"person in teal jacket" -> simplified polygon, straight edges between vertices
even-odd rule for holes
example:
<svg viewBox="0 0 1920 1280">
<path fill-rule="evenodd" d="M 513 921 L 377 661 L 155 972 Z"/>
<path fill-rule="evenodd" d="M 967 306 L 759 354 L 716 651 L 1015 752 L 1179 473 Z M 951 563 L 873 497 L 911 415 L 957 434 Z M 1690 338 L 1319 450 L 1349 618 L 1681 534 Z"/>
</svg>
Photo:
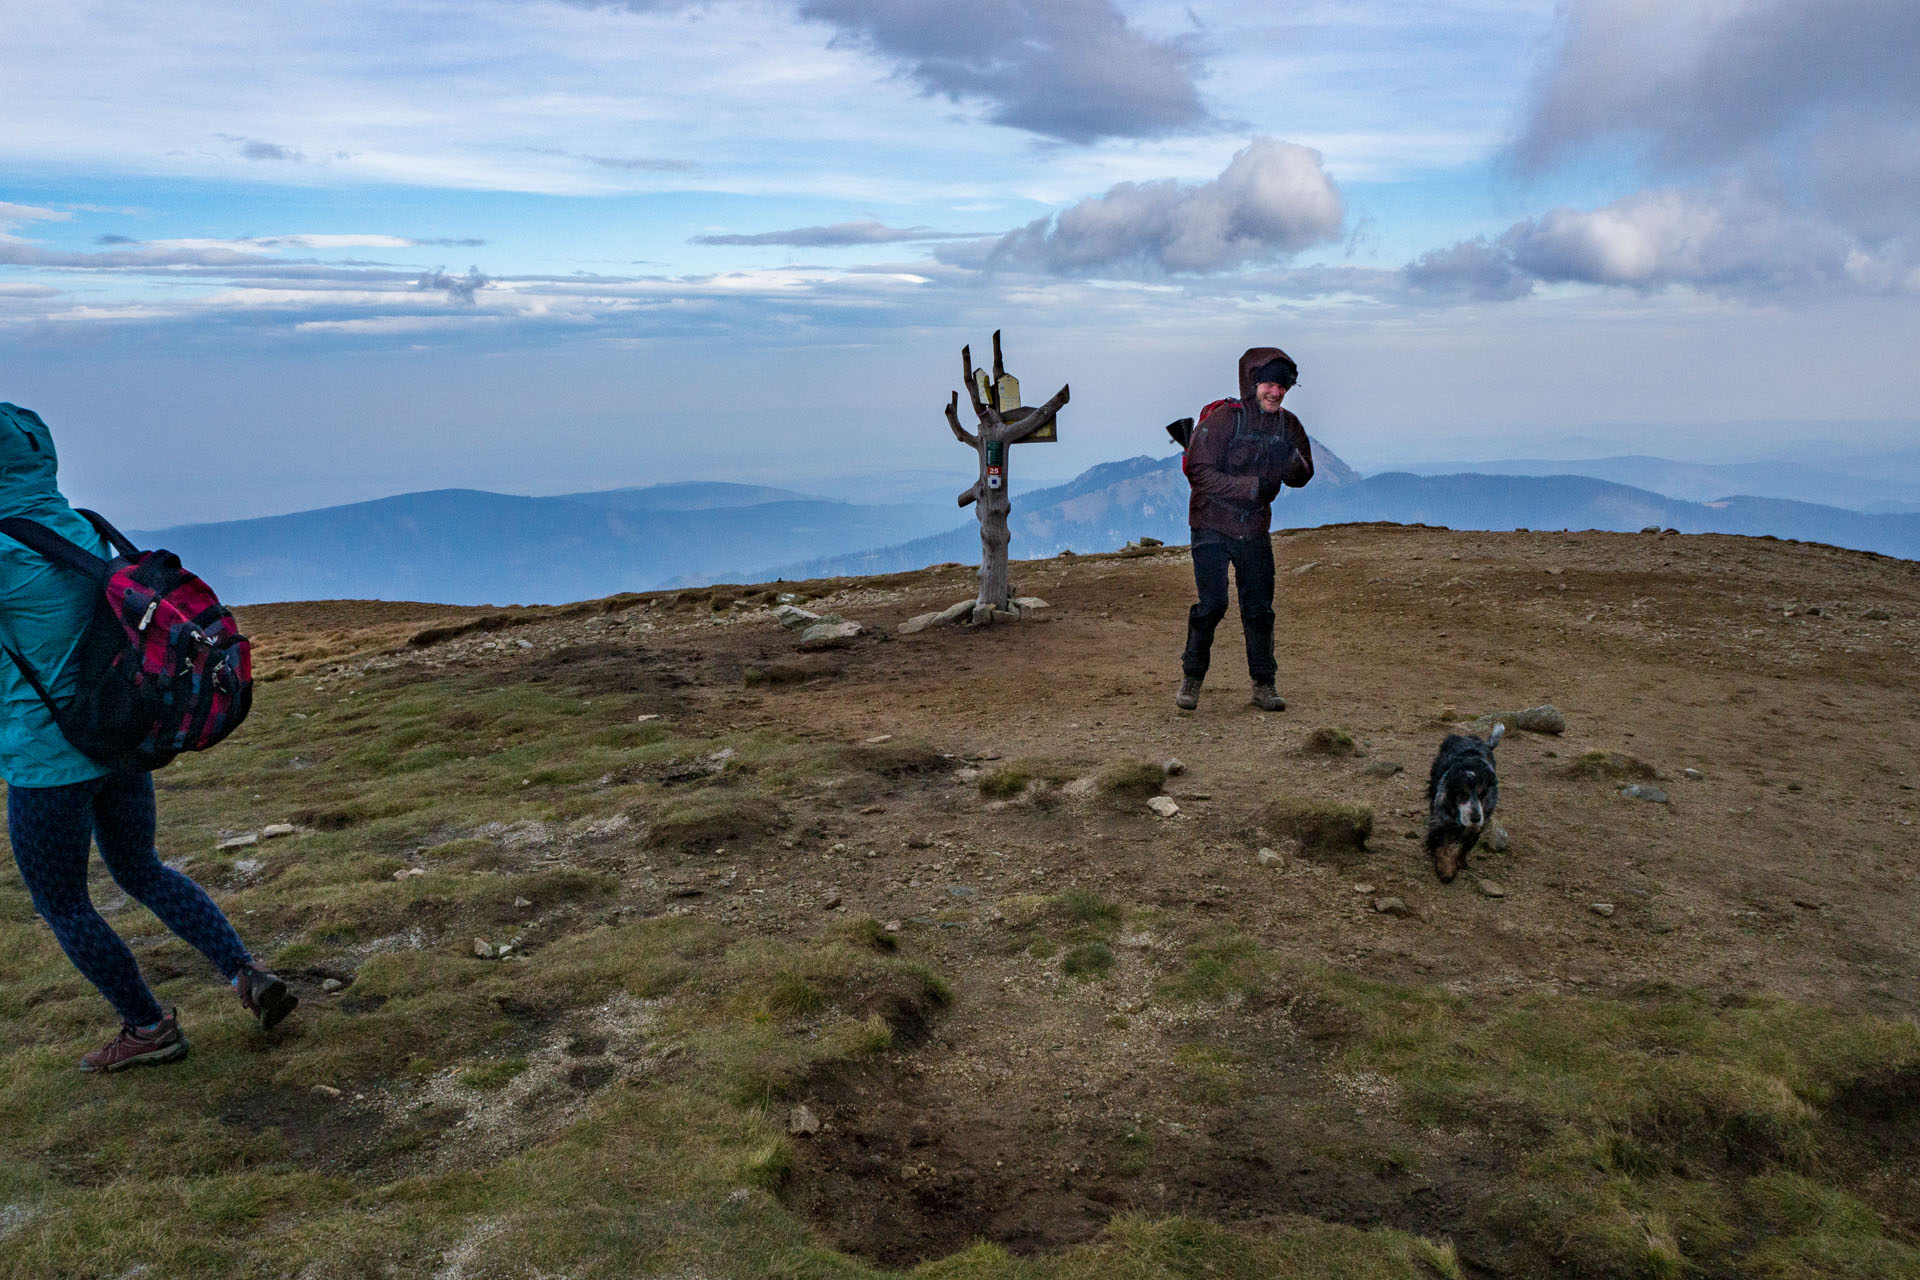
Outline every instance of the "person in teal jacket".
<svg viewBox="0 0 1920 1280">
<path fill-rule="evenodd" d="M 156 807 L 150 773 L 109 770 L 70 745 L 20 667 L 31 666 L 57 702 L 65 702 L 77 686 L 71 660 L 101 592 L 94 582 L 0 533 L 0 670 L 0 773 L 7 785 L 7 830 L 16 864 L 34 904 L 66 955 L 120 1015 L 123 1028 L 108 1044 L 81 1057 L 82 1070 L 106 1072 L 179 1060 L 189 1049 L 175 1010 L 162 1010 L 140 973 L 131 952 L 94 908 L 86 887 L 90 846 L 97 840 L 103 860 L 119 886 L 206 957 L 265 1028 L 277 1024 L 298 1002 L 283 980 L 253 961 L 230 922 L 197 883 L 160 861 L 155 847 Z M 31 410 L 0 402 L 0 517 L 24 516 L 104 558 L 113 554 L 89 521 L 72 508 L 57 487 L 57 457 L 47 425 Z"/>
</svg>

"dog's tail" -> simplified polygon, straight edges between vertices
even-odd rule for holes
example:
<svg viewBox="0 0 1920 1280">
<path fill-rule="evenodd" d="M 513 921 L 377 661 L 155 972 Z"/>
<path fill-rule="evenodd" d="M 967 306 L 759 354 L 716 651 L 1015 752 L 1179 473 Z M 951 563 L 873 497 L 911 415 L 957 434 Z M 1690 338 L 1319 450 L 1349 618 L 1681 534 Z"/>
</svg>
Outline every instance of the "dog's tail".
<svg viewBox="0 0 1920 1280">
<path fill-rule="evenodd" d="M 1488 750 L 1492 750 L 1501 742 L 1506 732 L 1506 726 L 1504 722 L 1496 722 L 1487 741 Z"/>
</svg>

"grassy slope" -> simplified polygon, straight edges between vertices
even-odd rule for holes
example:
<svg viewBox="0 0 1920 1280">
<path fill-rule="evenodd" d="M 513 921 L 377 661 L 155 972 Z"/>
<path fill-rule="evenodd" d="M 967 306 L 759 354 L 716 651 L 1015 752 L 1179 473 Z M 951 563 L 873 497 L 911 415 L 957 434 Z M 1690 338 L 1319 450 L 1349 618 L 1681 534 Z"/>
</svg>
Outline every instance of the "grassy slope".
<svg viewBox="0 0 1920 1280">
<path fill-rule="evenodd" d="M 819 779 L 860 771 L 882 791 L 939 757 L 921 743 L 857 749 L 776 732 L 636 722 L 636 696 L 585 696 L 559 682 L 490 682 L 457 672 L 423 678 L 373 673 L 348 686 L 303 675 L 266 684 L 252 722 L 232 743 L 161 774 L 162 851 L 210 888 L 260 954 L 312 985 L 331 973 L 351 981 L 337 996 L 311 998 L 283 1031 L 260 1038 L 194 955 L 100 879 L 94 894 L 194 1037 L 186 1063 L 101 1081 L 73 1071 L 74 1058 L 109 1030 L 100 1000 L 64 962 L 13 876 L 0 881 L 0 1270 L 11 1276 L 866 1276 L 876 1268 L 829 1248 L 778 1196 L 795 1156 L 783 1099 L 792 1085 L 836 1063 L 887 1054 L 948 999 L 946 982 L 870 921 L 783 936 L 625 905 L 627 880 L 646 857 L 803 826 Z M 1329 1073 L 1381 1081 L 1410 1132 L 1457 1133 L 1505 1152 L 1489 1226 L 1515 1241 L 1508 1264 L 1599 1275 L 1908 1276 L 1920 1273 L 1913 1216 L 1888 1205 L 1899 1186 L 1861 1120 L 1920 1083 L 1920 1029 L 1776 1001 L 1724 1000 L 1658 984 L 1611 998 L 1534 994 L 1466 1001 L 1436 984 L 1387 984 L 1287 961 L 1224 926 L 1199 930 L 1162 966 L 1153 1001 L 1175 1007 L 1273 1000 L 1315 1004 L 1339 1031 Z M 1094 1242 L 1051 1256 L 1018 1259 L 987 1243 L 920 1267 L 938 1277 L 1413 1276 L 1466 1274 L 1448 1242 L 1292 1216 L 1236 1225 L 1122 1214 Z M 1072 893 L 1004 905 L 1037 954 L 1061 954 L 1077 981 L 1100 982 L 1123 929 L 1166 916 L 1162 906 Z M 1185 1046 L 1168 1083 L 1228 1107 L 1262 1087 L 1229 1044 Z M 219 836 L 293 817 L 296 836 L 216 853 Z M 1417 1170 L 1418 1146 L 1352 1153 L 1355 1159 Z M 476 959 L 474 937 L 514 944 L 514 959 Z M 1134 782 L 1122 763 L 1106 776 L 1121 791 Z"/>
</svg>

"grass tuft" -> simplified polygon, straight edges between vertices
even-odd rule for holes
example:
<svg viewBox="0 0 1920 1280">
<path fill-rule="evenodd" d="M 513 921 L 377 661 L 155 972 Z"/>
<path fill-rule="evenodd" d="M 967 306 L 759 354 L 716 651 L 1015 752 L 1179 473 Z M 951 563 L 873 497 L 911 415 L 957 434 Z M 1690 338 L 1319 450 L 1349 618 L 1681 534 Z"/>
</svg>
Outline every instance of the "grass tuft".
<svg viewBox="0 0 1920 1280">
<path fill-rule="evenodd" d="M 1591 778 L 1652 780 L 1658 778 L 1658 771 L 1653 766 L 1629 754 L 1616 751 L 1591 750 L 1582 754 L 1559 769 L 1560 775 L 1571 778 Z"/>
<path fill-rule="evenodd" d="M 1300 754 L 1327 757 L 1349 757 L 1358 753 L 1358 745 L 1350 733 L 1343 729 L 1332 727 L 1321 727 L 1314 730 L 1303 743 L 1300 749 Z"/>
<path fill-rule="evenodd" d="M 1096 979 L 1104 975 L 1112 968 L 1114 961 L 1113 952 L 1106 942 L 1094 941 L 1079 944 L 1069 949 L 1061 960 L 1062 972 L 1068 976 L 1086 980 Z"/>
<path fill-rule="evenodd" d="M 1364 852 L 1373 827 L 1373 812 L 1368 807 L 1295 799 L 1280 799 L 1269 804 L 1263 812 L 1263 825 L 1274 832 L 1298 840 L 1304 857 L 1339 857 Z"/>
</svg>

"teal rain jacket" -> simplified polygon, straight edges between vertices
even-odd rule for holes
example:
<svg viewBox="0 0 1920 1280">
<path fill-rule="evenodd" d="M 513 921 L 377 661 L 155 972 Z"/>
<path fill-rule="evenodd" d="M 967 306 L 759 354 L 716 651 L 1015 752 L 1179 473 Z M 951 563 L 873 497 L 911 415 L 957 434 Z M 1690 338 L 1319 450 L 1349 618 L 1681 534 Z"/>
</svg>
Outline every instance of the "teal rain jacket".
<svg viewBox="0 0 1920 1280">
<path fill-rule="evenodd" d="M 73 692 L 75 676 L 65 668 L 91 616 L 98 588 L 91 582 L 0 533 L 0 645 L 16 650 L 29 662 L 57 700 L 63 701 Z M 90 523 L 73 510 L 56 485 L 57 459 L 49 429 L 33 411 L 0 402 L 0 517 L 25 516 L 104 558 L 112 554 Z M 11 658 L 0 652 L 0 775 L 11 785 L 31 787 L 63 786 L 109 773 L 66 741 L 51 714 Z"/>
</svg>

